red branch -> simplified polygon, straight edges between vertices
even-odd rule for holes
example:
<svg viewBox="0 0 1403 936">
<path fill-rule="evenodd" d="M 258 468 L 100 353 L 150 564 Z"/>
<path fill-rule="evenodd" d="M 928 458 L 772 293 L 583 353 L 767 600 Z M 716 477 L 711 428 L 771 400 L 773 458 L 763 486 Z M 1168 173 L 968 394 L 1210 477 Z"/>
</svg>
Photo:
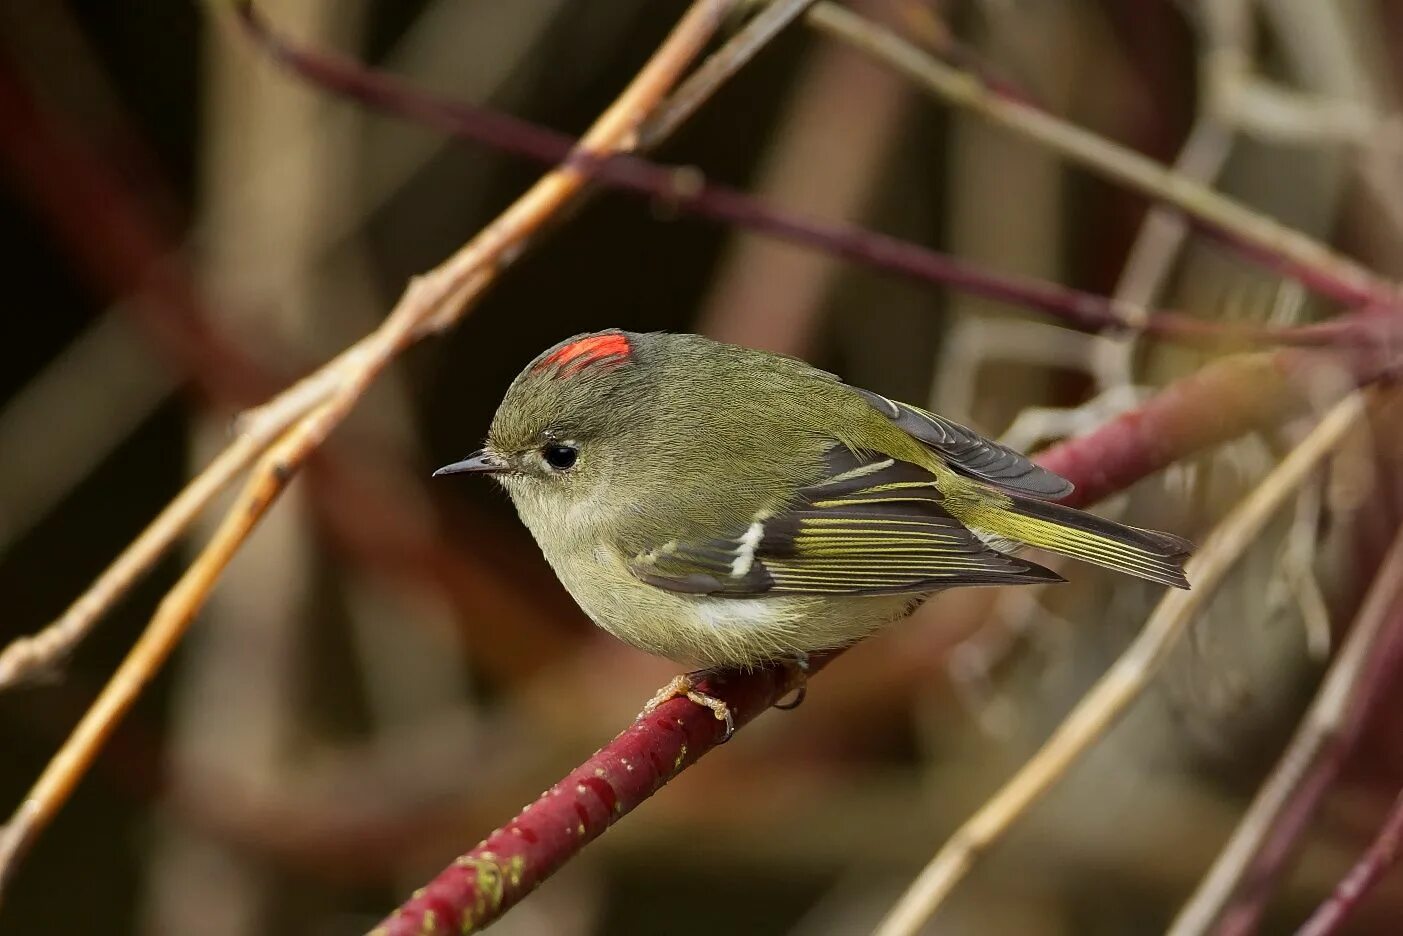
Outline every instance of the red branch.
<svg viewBox="0 0 1403 936">
<path fill-rule="evenodd" d="M 720 742 L 725 727 L 708 711 L 679 696 L 635 722 L 507 823 L 459 858 L 372 931 L 372 936 L 444 936 L 473 931 L 495 920 L 589 843 Z M 791 672 L 782 668 L 763 668 L 748 674 L 724 674 L 705 683 L 704 691 L 728 703 L 738 729 L 794 690 Z M 831 654 L 810 659 L 810 674 L 829 663 Z"/>
<path fill-rule="evenodd" d="M 558 867 L 719 741 L 723 730 L 710 711 L 679 698 L 642 717 L 510 822 L 457 860 L 382 923 L 374 936 L 443 936 L 487 924 L 514 905 Z M 1086 503 L 1113 493 L 1178 459 L 1304 409 L 1307 404 L 1299 390 L 1304 370 L 1312 366 L 1341 368 L 1342 356 L 1284 350 L 1275 353 L 1232 356 L 1170 386 L 1148 403 L 1093 432 L 1053 448 L 1040 461 L 1078 484 L 1076 503 Z M 739 728 L 792 689 L 783 671 L 763 669 L 751 674 L 730 674 L 707 690 L 730 704 Z M 1378 369 L 1357 365 L 1351 375 L 1361 382 L 1377 378 Z M 836 653 L 814 660 L 815 669 L 829 662 Z"/>
<path fill-rule="evenodd" d="M 1287 868 L 1300 840 L 1361 737 L 1371 717 L 1376 717 L 1403 664 L 1403 602 L 1388 610 L 1389 619 L 1375 649 L 1352 688 L 1346 713 L 1276 818 L 1232 900 L 1222 914 L 1217 932 L 1218 936 L 1246 936 L 1257 931 L 1270 894 Z M 1374 880 L 1366 876 L 1375 872 L 1357 868 L 1339 884 L 1335 893 L 1313 916 L 1307 927 L 1324 916 L 1332 921 L 1332 927 L 1314 932 L 1330 932 L 1341 923 Z M 1399 818 L 1392 813 L 1371 850 L 1360 862 L 1366 869 L 1381 858 L 1372 857 L 1376 849 L 1384 848 L 1397 833 L 1390 828 Z M 1351 895 L 1342 906 L 1327 909 L 1343 892 Z"/>
<path fill-rule="evenodd" d="M 271 58 L 304 80 L 365 105 L 466 140 L 547 165 L 569 163 L 605 186 L 653 198 L 681 211 L 748 229 L 922 282 L 945 286 L 1048 314 L 1069 328 L 1092 333 L 1144 333 L 1184 343 L 1221 347 L 1270 343 L 1315 346 L 1368 344 L 1379 339 L 1378 328 L 1393 336 L 1403 325 L 1394 317 L 1381 317 L 1371 330 L 1336 322 L 1298 328 L 1222 324 L 1168 312 L 1156 312 L 1143 325 L 1130 322 L 1113 300 L 1034 278 L 995 273 L 934 250 L 850 224 L 826 222 L 789 213 L 741 191 L 708 181 L 695 169 L 663 166 L 629 154 L 599 159 L 579 149 L 571 137 L 504 114 L 438 96 L 355 60 L 297 46 L 274 32 L 249 3 L 237 7 L 244 30 Z M 1334 285 L 1328 271 L 1300 271 L 1286 270 L 1311 286 Z"/>
<path fill-rule="evenodd" d="M 1326 936 L 1339 930 L 1367 894 L 1396 862 L 1403 847 L 1403 793 L 1400 793 L 1374 842 L 1329 897 L 1316 910 L 1298 932 L 1297 936 Z"/>
<path fill-rule="evenodd" d="M 1357 385 L 1371 382 L 1386 374 L 1393 364 L 1388 353 L 1354 355 L 1351 360 L 1317 351 L 1285 350 L 1232 356 L 1209 364 L 1170 385 L 1145 404 L 1119 416 L 1086 435 L 1053 446 L 1036 457 L 1040 465 L 1075 482 L 1078 488 L 1062 502 L 1071 506 L 1085 506 L 1121 490 L 1185 456 L 1301 410 L 1301 387 L 1313 369 L 1341 367 Z M 1357 313 L 1336 322 L 1343 327 L 1372 313 Z"/>
</svg>

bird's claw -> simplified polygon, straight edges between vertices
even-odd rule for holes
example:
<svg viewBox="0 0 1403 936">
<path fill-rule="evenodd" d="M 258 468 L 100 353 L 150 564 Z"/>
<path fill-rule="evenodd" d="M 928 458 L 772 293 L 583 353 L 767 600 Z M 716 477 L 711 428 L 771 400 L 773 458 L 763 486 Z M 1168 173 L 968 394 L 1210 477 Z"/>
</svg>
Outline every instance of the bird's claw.
<svg viewBox="0 0 1403 936">
<path fill-rule="evenodd" d="M 697 705 L 710 709 L 716 718 L 725 723 L 725 732 L 718 743 L 724 743 L 730 740 L 735 730 L 734 717 L 728 705 L 720 699 L 702 692 L 697 689 L 702 679 L 714 674 L 706 669 L 676 676 L 647 702 L 639 716 L 647 716 L 664 703 L 676 697 L 684 696 Z M 791 710 L 800 706 L 806 698 L 809 661 L 807 653 L 798 652 L 780 662 L 791 673 L 791 682 L 796 683 L 793 699 L 787 702 L 776 702 L 773 707 L 782 710 Z"/>
<path fill-rule="evenodd" d="M 782 661 L 785 668 L 790 670 L 797 682 L 794 698 L 787 702 L 777 702 L 772 706 L 776 709 L 787 711 L 798 708 L 805 700 L 807 692 L 807 680 L 809 669 L 809 663 L 808 654 L 801 652 L 797 652 L 789 659 Z"/>
<path fill-rule="evenodd" d="M 734 717 L 728 705 L 720 699 L 702 692 L 696 688 L 702 678 L 710 674 L 705 671 L 683 674 L 675 677 L 646 703 L 639 717 L 650 714 L 659 706 L 675 697 L 684 696 L 697 705 L 710 709 L 717 720 L 724 722 L 726 731 L 718 743 L 728 742 L 735 731 Z"/>
</svg>

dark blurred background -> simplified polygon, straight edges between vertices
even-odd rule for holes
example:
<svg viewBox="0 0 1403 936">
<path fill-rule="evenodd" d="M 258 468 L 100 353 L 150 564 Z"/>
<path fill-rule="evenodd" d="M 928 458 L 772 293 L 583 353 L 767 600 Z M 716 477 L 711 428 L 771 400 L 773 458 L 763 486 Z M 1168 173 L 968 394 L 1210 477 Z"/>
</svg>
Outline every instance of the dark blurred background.
<svg viewBox="0 0 1403 936">
<path fill-rule="evenodd" d="M 1092 425 L 1203 359 L 1063 332 L 1001 308 L 741 235 L 629 196 L 602 193 L 550 234 L 450 334 L 411 350 L 375 388 L 254 536 L 179 650 L 17 874 L 0 913 L 3 933 L 336 934 L 359 932 L 614 733 L 675 669 L 597 634 L 556 583 L 502 495 L 486 483 L 428 483 L 429 471 L 474 449 L 507 382 L 537 351 L 574 332 L 605 327 L 687 330 L 800 355 L 885 394 L 924 404 L 1027 448 Z M 124 3 L 0 3 L 0 224 L 9 296 L 0 345 L 0 642 L 55 618 L 227 438 L 232 419 L 375 326 L 412 275 L 436 264 L 527 188 L 539 168 L 357 109 L 271 69 L 230 25 L 189 0 Z M 499 924 L 502 934 L 852 933 L 869 928 L 946 836 L 1033 749 L 1143 623 L 1156 591 L 1081 567 L 1068 587 L 948 594 L 831 667 L 796 713 L 770 713 L 623 822 Z M 1378 155 L 1359 121 L 1395 110 L 1403 19 L 1388 0 L 1183 0 L 854 0 L 853 7 L 928 37 L 953 36 L 963 57 L 1055 113 L 1168 163 L 1199 133 L 1199 175 L 1273 216 L 1398 273 L 1397 147 Z M 1360 591 L 1357 489 L 1321 480 L 1254 546 L 1153 693 L 967 882 L 941 918 L 940 933 L 1131 934 L 1161 930 L 1211 861 L 1305 705 Z M 657 154 L 810 216 L 856 221 L 996 267 L 1211 317 L 1297 323 L 1322 313 L 1297 291 L 1194 236 L 1131 278 L 1125 266 L 1147 217 L 1145 200 L 926 97 L 896 75 L 800 25 L 778 37 Z M 281 0 L 265 10 L 282 31 L 378 63 L 427 87 L 577 134 L 609 103 L 681 14 L 682 0 Z M 0 697 L 0 803 L 17 804 L 211 527 L 205 525 L 109 616 L 55 680 Z M 1266 925 L 1283 932 L 1340 877 L 1403 776 L 1403 749 L 1385 727 L 1311 832 Z M 1146 483 L 1107 508 L 1128 521 L 1200 537 L 1300 433 L 1292 427 L 1242 440 Z M 1217 53 L 1297 108 L 1224 102 Z M 1365 908 L 1357 932 L 1393 932 L 1403 910 L 1403 881 L 1393 880 Z"/>
</svg>

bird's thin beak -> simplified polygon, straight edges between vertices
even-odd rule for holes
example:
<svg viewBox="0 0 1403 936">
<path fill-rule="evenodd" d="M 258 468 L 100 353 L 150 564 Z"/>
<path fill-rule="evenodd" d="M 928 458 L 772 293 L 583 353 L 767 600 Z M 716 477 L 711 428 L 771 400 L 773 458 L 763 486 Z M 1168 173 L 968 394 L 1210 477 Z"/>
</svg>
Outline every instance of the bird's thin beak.
<svg viewBox="0 0 1403 936">
<path fill-rule="evenodd" d="M 487 450 L 481 450 L 465 459 L 440 468 L 433 473 L 433 477 L 465 473 L 500 473 L 510 469 L 507 463 L 501 456 Z"/>
</svg>

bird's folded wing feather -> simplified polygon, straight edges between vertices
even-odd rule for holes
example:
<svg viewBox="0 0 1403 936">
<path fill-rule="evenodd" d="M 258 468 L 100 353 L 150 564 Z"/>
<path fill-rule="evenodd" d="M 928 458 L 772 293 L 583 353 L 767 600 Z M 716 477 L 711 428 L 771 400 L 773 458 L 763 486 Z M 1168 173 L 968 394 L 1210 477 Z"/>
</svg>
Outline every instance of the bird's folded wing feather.
<svg viewBox="0 0 1403 936">
<path fill-rule="evenodd" d="M 672 591 L 719 596 L 744 597 L 767 594 L 868 595 L 929 592 L 947 586 L 1062 581 L 1059 575 L 1036 564 L 993 550 L 944 510 L 932 475 L 921 467 L 882 456 L 858 454 L 838 446 L 830 452 L 826 479 L 800 490 L 794 502 L 772 515 L 758 514 L 748 526 L 714 539 L 665 542 L 631 559 L 632 572 L 647 583 Z"/>
<path fill-rule="evenodd" d="M 972 430 L 921 408 L 891 400 L 879 394 L 859 388 L 853 388 L 859 395 L 909 434 L 939 454 L 952 469 L 969 476 L 1016 492 L 1044 499 L 1056 500 L 1067 496 L 1074 488 L 1071 482 L 1037 465 L 1013 449 L 985 438 Z"/>
</svg>

